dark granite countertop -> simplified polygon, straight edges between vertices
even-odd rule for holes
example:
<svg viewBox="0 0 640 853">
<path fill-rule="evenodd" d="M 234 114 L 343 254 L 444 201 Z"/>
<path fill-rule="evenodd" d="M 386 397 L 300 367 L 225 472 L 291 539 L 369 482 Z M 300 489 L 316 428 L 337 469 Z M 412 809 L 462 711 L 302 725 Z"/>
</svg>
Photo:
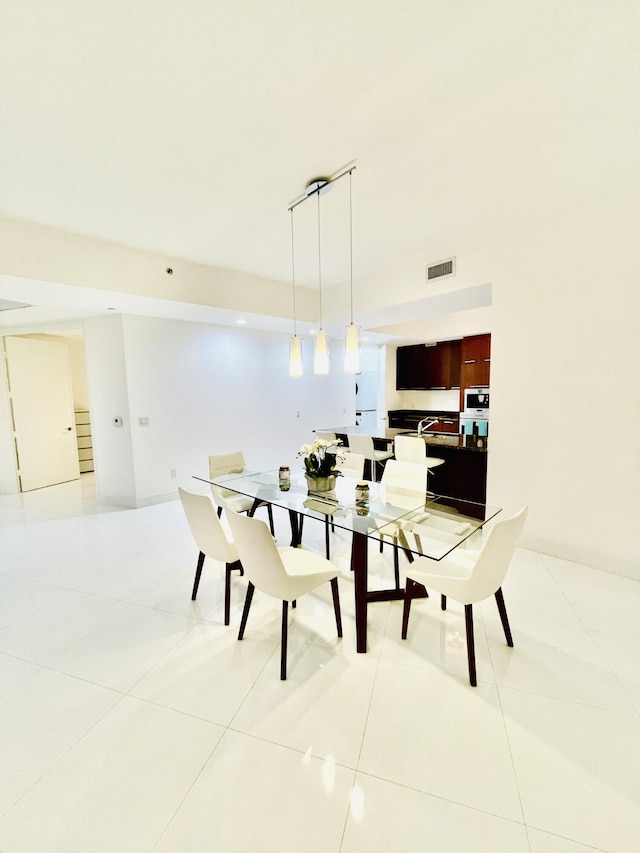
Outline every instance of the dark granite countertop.
<svg viewBox="0 0 640 853">
<path fill-rule="evenodd" d="M 488 439 L 456 434 L 428 434 L 421 436 L 426 444 L 435 448 L 448 448 L 459 450 L 486 453 L 488 449 Z M 363 426 L 342 426 L 338 427 L 324 427 L 316 430 L 322 432 L 334 432 L 338 437 L 352 434 L 371 435 L 376 441 L 391 441 L 398 435 L 418 435 L 415 431 L 404 429 L 367 427 Z"/>
</svg>

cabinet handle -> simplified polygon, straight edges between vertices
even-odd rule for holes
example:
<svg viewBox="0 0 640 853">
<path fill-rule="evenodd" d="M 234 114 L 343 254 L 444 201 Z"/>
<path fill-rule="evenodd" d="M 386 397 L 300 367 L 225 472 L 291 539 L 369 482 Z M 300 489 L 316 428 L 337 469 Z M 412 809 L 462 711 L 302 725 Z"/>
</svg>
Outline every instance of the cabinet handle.
<svg viewBox="0 0 640 853">
<path fill-rule="evenodd" d="M 485 358 L 484 360 L 485 362 L 489 362 L 492 360 L 489 358 Z"/>
<path fill-rule="evenodd" d="M 467 364 L 476 363 L 476 360 L 474 359 L 466 359 L 468 360 L 464 360 L 464 364 Z"/>
</svg>

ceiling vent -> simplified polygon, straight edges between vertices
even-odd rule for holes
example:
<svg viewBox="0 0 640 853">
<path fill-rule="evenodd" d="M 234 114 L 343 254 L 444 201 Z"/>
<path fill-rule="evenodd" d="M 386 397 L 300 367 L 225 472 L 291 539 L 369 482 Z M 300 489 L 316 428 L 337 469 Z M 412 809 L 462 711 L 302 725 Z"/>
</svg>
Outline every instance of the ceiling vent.
<svg viewBox="0 0 640 853">
<path fill-rule="evenodd" d="M 455 256 L 427 267 L 427 281 L 455 275 Z"/>
</svg>

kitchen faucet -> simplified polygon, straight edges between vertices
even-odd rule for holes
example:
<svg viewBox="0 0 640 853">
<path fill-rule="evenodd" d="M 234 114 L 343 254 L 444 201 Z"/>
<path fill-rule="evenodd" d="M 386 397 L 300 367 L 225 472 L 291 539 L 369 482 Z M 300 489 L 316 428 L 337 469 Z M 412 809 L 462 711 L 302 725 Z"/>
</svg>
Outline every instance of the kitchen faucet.
<svg viewBox="0 0 640 853">
<path fill-rule="evenodd" d="M 427 416 L 418 423 L 417 431 L 419 438 L 425 432 L 433 426 L 439 423 L 439 417 L 431 420 Z M 431 421 L 424 427 L 425 421 Z"/>
</svg>

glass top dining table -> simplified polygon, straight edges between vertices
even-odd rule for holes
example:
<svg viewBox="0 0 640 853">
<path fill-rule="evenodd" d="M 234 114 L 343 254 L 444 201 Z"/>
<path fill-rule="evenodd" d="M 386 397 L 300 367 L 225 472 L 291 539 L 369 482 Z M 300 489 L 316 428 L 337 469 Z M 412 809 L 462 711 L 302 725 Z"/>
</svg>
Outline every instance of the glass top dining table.
<svg viewBox="0 0 640 853">
<path fill-rule="evenodd" d="M 369 591 L 367 548 L 370 538 L 378 541 L 390 536 L 411 562 L 419 555 L 435 561 L 441 560 L 465 542 L 502 510 L 497 507 L 429 493 L 417 499 L 414 493 L 390 488 L 379 482 L 368 482 L 369 498 L 366 504 L 356 503 L 356 480 L 345 476 L 337 476 L 335 488 L 329 492 L 315 492 L 307 483 L 303 471 L 292 470 L 289 481 L 280 482 L 278 467 L 266 467 L 210 478 L 195 476 L 194 479 L 255 499 L 253 510 L 263 504 L 270 504 L 288 511 L 291 525 L 291 544 L 295 547 L 301 544 L 302 522 L 305 516 L 325 523 L 326 550 L 329 554 L 330 525 L 352 533 L 351 552 L 351 567 L 354 577 L 357 652 L 367 652 L 367 609 L 370 602 L 404 598 L 404 589 L 397 587 Z"/>
</svg>

